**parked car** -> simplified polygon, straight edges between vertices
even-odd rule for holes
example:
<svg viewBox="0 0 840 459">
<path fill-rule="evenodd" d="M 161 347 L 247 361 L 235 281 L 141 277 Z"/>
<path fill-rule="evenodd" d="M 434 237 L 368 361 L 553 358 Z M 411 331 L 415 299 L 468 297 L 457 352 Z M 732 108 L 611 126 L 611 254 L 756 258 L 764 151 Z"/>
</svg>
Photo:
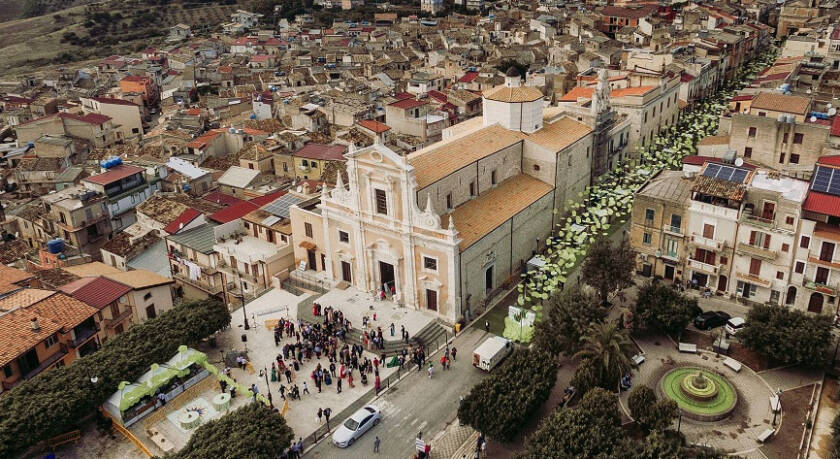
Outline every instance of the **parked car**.
<svg viewBox="0 0 840 459">
<path fill-rule="evenodd" d="M 511 342 L 503 337 L 495 336 L 491 336 L 475 349 L 473 357 L 473 365 L 482 370 L 489 372 L 509 355 L 513 352 L 513 346 Z"/>
<path fill-rule="evenodd" d="M 333 444 L 341 448 L 349 447 L 354 441 L 360 437 L 372 427 L 378 424 L 381 420 L 381 414 L 378 408 L 371 406 L 365 406 L 357 411 L 352 415 L 333 433 L 332 440 Z"/>
<path fill-rule="evenodd" d="M 730 335 L 736 335 L 739 331 L 743 329 L 745 325 L 745 320 L 741 317 L 735 317 L 728 320 L 726 324 L 725 329 L 726 333 Z"/>
<path fill-rule="evenodd" d="M 705 311 L 696 317 L 693 322 L 695 327 L 701 330 L 707 330 L 722 326 L 732 317 L 724 311 Z"/>
</svg>

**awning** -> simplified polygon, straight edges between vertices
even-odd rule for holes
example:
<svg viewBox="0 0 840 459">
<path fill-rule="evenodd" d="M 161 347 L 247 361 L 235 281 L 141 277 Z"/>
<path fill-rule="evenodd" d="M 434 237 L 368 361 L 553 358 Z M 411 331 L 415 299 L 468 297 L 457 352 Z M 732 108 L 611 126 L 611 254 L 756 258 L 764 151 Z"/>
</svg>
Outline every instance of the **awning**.
<svg viewBox="0 0 840 459">
<path fill-rule="evenodd" d="M 313 250 L 317 247 L 314 243 L 307 241 L 303 241 L 299 243 L 299 246 L 308 250 Z"/>
</svg>

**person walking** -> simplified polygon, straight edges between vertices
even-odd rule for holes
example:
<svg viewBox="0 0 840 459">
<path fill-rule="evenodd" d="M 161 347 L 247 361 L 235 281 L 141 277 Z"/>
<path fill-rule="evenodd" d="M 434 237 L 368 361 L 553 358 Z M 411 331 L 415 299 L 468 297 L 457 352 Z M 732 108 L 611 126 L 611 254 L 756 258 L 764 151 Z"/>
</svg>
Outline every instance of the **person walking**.
<svg viewBox="0 0 840 459">
<path fill-rule="evenodd" d="M 317 413 L 318 423 L 320 424 L 322 420 L 323 410 L 323 409 L 319 407 Z"/>
<path fill-rule="evenodd" d="M 456 361 L 456 357 L 457 349 L 453 346 L 451 350 L 451 353 L 452 361 Z"/>
<path fill-rule="evenodd" d="M 490 326 L 489 321 L 485 321 L 485 331 L 489 333 L 490 331 Z"/>
<path fill-rule="evenodd" d="M 337 378 L 336 385 L 337 389 L 337 393 L 339 393 L 339 395 L 342 391 L 342 380 L 341 378 Z"/>
<path fill-rule="evenodd" d="M 380 438 L 377 436 L 376 436 L 374 441 L 374 445 L 373 452 L 378 454 L 379 453 L 380 443 Z"/>
<path fill-rule="evenodd" d="M 291 384 L 292 382 L 292 380 L 291 375 L 292 377 L 291 369 L 287 367 L 284 373 L 286 377 L 287 381 L 287 384 Z"/>
<path fill-rule="evenodd" d="M 310 394 L 306 381 L 303 381 L 302 386 L 303 384 L 303 393 L 306 394 Z"/>
<path fill-rule="evenodd" d="M 395 326 L 392 322 L 390 325 L 390 336 L 393 337 L 395 336 Z"/>
<path fill-rule="evenodd" d="M 431 379 L 433 374 L 433 364 L 429 363 L 428 371 L 429 379 Z"/>
<path fill-rule="evenodd" d="M 331 409 L 328 407 L 324 409 L 323 414 L 325 418 L 327 426 L 328 426 L 328 433 L 329 431 L 329 421 L 331 413 Z"/>
</svg>

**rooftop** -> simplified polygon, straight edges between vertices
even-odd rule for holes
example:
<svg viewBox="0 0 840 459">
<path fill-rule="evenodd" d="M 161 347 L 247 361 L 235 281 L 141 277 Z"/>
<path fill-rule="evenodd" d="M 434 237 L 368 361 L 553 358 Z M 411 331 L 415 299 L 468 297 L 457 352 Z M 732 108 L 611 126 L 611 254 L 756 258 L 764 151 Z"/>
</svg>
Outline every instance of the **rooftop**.
<svg viewBox="0 0 840 459">
<path fill-rule="evenodd" d="M 181 233 L 173 235 L 167 237 L 167 239 L 184 246 L 205 254 L 209 254 L 214 252 L 213 246 L 215 242 L 215 238 L 213 230 L 214 225 L 205 224 Z"/>
<path fill-rule="evenodd" d="M 128 286 L 134 289 L 143 289 L 157 286 L 170 284 L 174 283 L 174 279 L 162 276 L 154 272 L 143 269 L 137 269 L 129 271 L 105 275 L 107 278 Z"/>
<path fill-rule="evenodd" d="M 548 184 L 527 175 L 520 174 L 501 182 L 498 186 L 458 207 L 448 215 L 452 218 L 461 238 L 460 251 L 464 251 L 477 241 L 554 189 Z M 445 229 L 448 225 L 448 220 L 446 215 L 441 224 Z"/>
<path fill-rule="evenodd" d="M 492 89 L 487 92 L 484 97 L 489 100 L 510 103 L 532 102 L 543 99 L 543 95 L 541 91 L 535 87 L 530 86 L 510 87 L 502 87 Z"/>
<path fill-rule="evenodd" d="M 753 100 L 751 104 L 751 109 L 764 109 L 794 114 L 806 115 L 811 102 L 809 98 L 798 96 L 788 95 L 768 92 L 764 92 L 757 95 Z"/>
<path fill-rule="evenodd" d="M 638 191 L 639 196 L 670 202 L 680 205 L 687 203 L 691 196 L 692 180 L 685 177 L 682 171 L 663 170 L 646 184 L 643 188 Z"/>
<path fill-rule="evenodd" d="M 82 180 L 89 182 L 102 185 L 106 185 L 145 171 L 144 168 L 123 164 L 110 168 L 106 173 L 104 173 L 87 177 Z"/>
<path fill-rule="evenodd" d="M 98 277 L 94 278 L 84 278 L 61 287 L 60 290 L 81 301 L 100 310 L 117 301 L 126 294 L 132 290 L 132 288 L 116 281 L 103 277 Z M 81 285 L 75 285 L 83 281 L 88 281 Z"/>
<path fill-rule="evenodd" d="M 294 156 L 303 158 L 320 160 L 345 161 L 344 155 L 348 149 L 346 145 L 335 144 L 333 145 L 326 145 L 314 143 L 307 143 L 304 147 L 293 153 Z"/>
</svg>

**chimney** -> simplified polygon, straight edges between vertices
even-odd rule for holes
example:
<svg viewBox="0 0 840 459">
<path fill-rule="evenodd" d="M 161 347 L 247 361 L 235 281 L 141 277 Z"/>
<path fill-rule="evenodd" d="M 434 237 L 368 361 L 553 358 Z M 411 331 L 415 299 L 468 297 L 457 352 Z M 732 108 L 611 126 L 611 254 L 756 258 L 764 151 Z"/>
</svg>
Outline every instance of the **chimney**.
<svg viewBox="0 0 840 459">
<path fill-rule="evenodd" d="M 40 326 L 36 317 L 33 317 L 30 322 L 30 329 L 36 332 L 41 330 Z"/>
</svg>

